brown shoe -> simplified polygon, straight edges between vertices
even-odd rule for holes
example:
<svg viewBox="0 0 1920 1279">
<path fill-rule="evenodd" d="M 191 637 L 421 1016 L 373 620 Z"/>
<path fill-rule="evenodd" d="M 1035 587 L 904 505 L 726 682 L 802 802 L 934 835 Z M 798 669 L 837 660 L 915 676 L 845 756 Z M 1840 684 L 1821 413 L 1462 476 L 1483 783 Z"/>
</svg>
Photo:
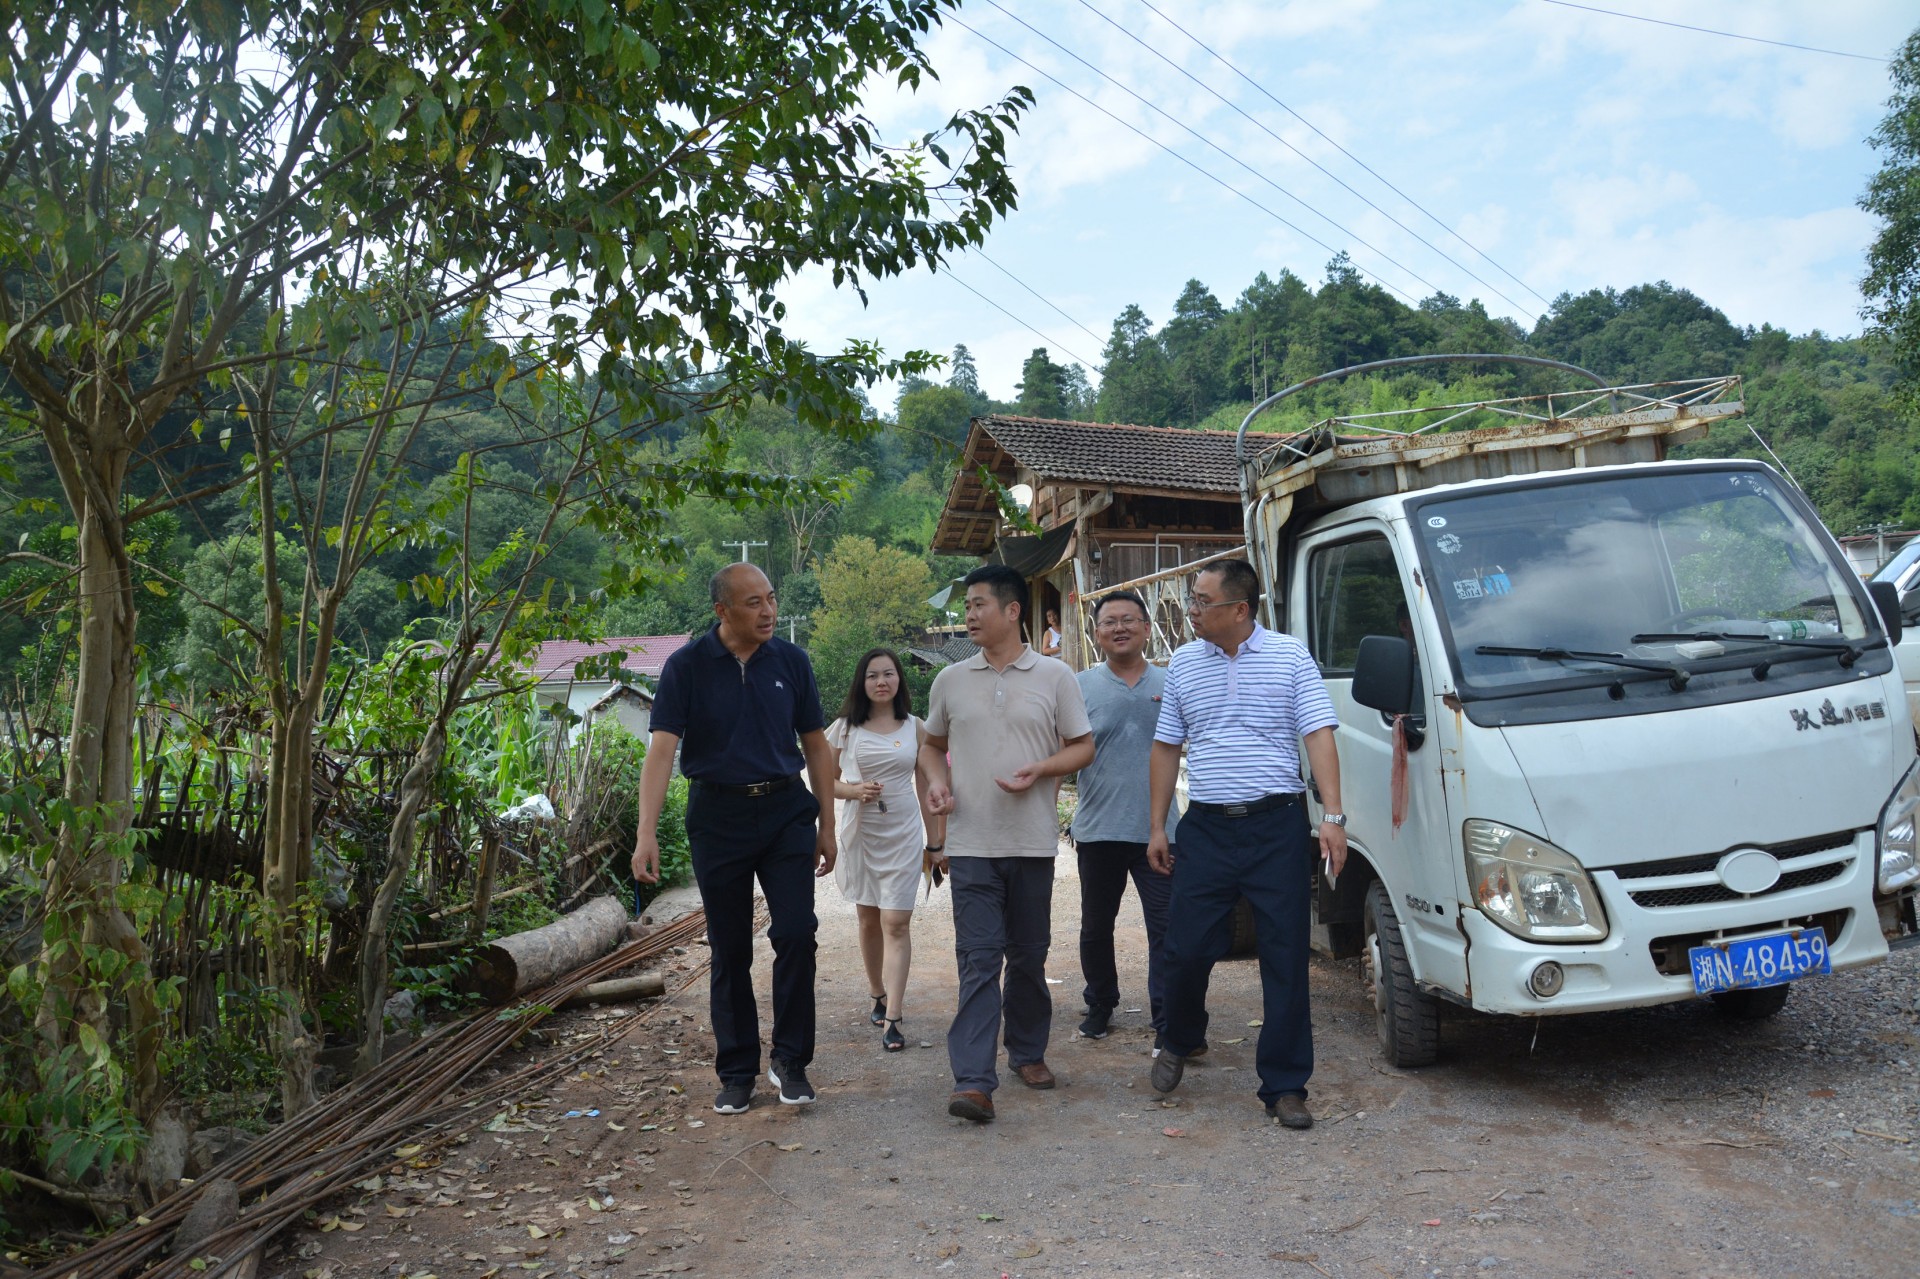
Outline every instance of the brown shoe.
<svg viewBox="0 0 1920 1279">
<path fill-rule="evenodd" d="M 989 1095 L 976 1090 L 954 1091 L 950 1096 L 948 1111 L 949 1115 L 985 1124 L 994 1120 L 994 1105 Z"/>
<path fill-rule="evenodd" d="M 1055 1088 L 1058 1079 L 1044 1061 L 1014 1067 L 1015 1073 L 1030 1088 L 1042 1090 Z"/>
<path fill-rule="evenodd" d="M 1267 1114 L 1281 1125 L 1291 1129 L 1310 1129 L 1313 1125 L 1313 1118 L 1306 1106 L 1304 1098 L 1290 1093 L 1278 1097 L 1266 1107 Z"/>
</svg>

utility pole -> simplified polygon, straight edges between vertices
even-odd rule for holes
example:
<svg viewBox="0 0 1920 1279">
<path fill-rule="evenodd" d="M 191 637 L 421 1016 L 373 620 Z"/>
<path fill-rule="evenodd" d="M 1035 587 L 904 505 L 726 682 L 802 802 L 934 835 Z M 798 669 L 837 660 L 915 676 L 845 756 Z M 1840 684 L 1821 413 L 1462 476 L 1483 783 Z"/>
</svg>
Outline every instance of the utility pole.
<svg viewBox="0 0 1920 1279">
<path fill-rule="evenodd" d="M 763 548 L 770 544 L 765 541 L 743 541 L 722 542 L 721 545 L 740 548 L 739 562 L 750 562 L 750 548 L 758 547 Z"/>
</svg>

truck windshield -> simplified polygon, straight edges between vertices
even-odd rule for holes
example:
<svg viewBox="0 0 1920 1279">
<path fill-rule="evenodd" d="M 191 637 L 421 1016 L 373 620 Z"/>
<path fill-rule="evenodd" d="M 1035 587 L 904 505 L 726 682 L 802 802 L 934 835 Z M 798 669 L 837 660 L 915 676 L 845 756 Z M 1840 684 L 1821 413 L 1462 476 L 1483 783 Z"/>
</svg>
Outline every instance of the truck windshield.
<svg viewBox="0 0 1920 1279">
<path fill-rule="evenodd" d="M 1616 685 L 1629 680 L 1674 676 L 1682 688 L 1691 674 L 1722 671 L 1748 680 L 1775 664 L 1852 663 L 1870 632 L 1847 571 L 1769 471 L 1692 469 L 1634 474 L 1571 475 L 1565 482 L 1485 491 L 1420 503 L 1414 520 L 1465 697 L 1507 697 L 1545 686 Z"/>
</svg>

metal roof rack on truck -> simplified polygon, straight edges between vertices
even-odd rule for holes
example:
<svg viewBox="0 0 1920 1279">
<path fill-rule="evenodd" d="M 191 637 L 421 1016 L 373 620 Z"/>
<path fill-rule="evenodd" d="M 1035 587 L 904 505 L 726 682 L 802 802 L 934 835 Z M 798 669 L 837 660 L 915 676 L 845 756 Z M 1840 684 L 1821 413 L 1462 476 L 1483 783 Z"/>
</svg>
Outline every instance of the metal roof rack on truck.
<svg viewBox="0 0 1920 1279">
<path fill-rule="evenodd" d="M 1297 383 L 1256 404 L 1242 422 L 1236 442 L 1247 547 L 1269 588 L 1269 605 L 1278 585 L 1257 548 L 1277 548 L 1286 525 L 1303 516 L 1373 498 L 1471 480 L 1664 459 L 1670 447 L 1701 436 L 1714 423 L 1743 415 L 1739 376 L 1729 376 L 1618 386 L 1583 368 L 1539 357 L 1485 353 L 1404 357 L 1352 366 Z M 1355 374 L 1435 363 L 1462 364 L 1501 363 L 1561 370 L 1593 383 L 1589 387 L 1508 398 L 1330 417 L 1255 453 L 1248 448 L 1248 429 L 1257 418 L 1300 390 Z"/>
</svg>

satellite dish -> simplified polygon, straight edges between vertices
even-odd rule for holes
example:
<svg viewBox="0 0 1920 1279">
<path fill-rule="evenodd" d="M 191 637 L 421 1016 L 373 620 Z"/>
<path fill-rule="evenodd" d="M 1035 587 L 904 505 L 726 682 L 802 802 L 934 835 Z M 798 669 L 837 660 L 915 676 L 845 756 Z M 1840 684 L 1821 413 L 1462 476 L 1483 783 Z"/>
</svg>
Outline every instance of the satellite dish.
<svg viewBox="0 0 1920 1279">
<path fill-rule="evenodd" d="M 1023 510 L 1030 508 L 1034 497 L 1034 491 L 1032 487 L 1024 483 L 1019 483 L 1009 487 L 1008 493 L 1018 507 Z"/>
</svg>

